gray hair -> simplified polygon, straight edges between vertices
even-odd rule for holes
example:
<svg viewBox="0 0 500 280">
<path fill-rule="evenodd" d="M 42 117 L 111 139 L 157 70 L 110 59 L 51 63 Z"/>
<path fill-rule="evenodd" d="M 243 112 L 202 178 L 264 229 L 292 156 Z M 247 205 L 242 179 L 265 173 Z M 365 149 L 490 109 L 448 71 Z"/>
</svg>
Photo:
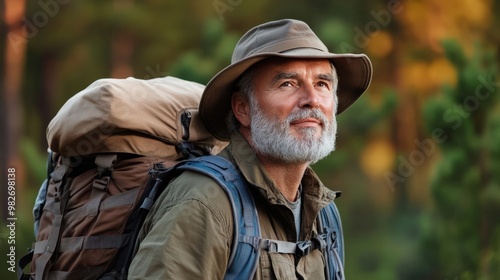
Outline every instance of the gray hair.
<svg viewBox="0 0 500 280">
<path fill-rule="evenodd" d="M 234 94 L 240 95 L 245 101 L 249 102 L 253 96 L 254 91 L 253 86 L 254 68 L 252 67 L 243 73 L 238 79 L 235 85 L 235 90 Z M 236 117 L 231 109 L 227 117 L 227 124 L 228 128 L 231 133 L 239 129 L 240 128 L 240 124 Z"/>
</svg>

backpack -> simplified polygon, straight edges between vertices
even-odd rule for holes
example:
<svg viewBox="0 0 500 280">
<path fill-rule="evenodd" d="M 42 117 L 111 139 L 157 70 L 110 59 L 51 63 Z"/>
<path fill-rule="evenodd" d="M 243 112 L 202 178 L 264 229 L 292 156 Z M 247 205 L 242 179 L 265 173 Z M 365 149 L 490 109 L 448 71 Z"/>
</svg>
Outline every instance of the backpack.
<svg viewBox="0 0 500 280">
<path fill-rule="evenodd" d="M 252 196 L 247 192 L 245 181 L 231 163 L 220 157 L 206 155 L 220 151 L 226 143 L 217 141 L 207 134 L 197 117 L 197 103 L 204 88 L 200 85 L 170 77 L 145 81 L 130 78 L 125 80 L 107 79 L 99 80 L 67 102 L 49 125 L 47 134 L 51 151 L 47 165 L 48 176 L 41 189 L 34 208 L 37 240 L 32 251 L 20 260 L 20 267 L 24 268 L 31 262 L 31 275 L 24 275 L 20 269 L 20 279 L 126 279 L 128 268 L 137 249 L 136 239 L 146 216 L 154 202 L 170 180 L 186 169 L 199 172 L 213 178 L 226 192 L 233 206 L 236 229 L 230 261 L 225 279 L 235 279 L 242 275 L 253 275 L 257 266 L 259 247 L 279 253 L 292 253 L 304 255 L 314 249 L 322 249 L 328 262 L 327 268 L 328 278 L 333 279 L 343 275 L 343 241 L 339 214 L 333 203 L 321 210 L 320 221 L 323 232 L 313 240 L 294 243 L 260 238 L 260 230 Z M 140 94 L 147 92 L 148 105 L 129 102 L 134 89 Z M 131 115 L 122 115 L 126 107 L 146 114 L 141 115 L 141 121 L 130 119 Z M 182 103 L 178 98 L 171 97 L 179 95 L 195 95 L 193 104 Z M 169 96 L 168 101 L 159 101 L 152 92 Z M 87 124 L 100 119 L 99 126 Z M 164 111 L 162 116 L 157 115 L 157 111 Z M 69 132 L 79 135 L 63 135 Z M 80 110 L 79 116 L 71 119 Z M 161 124 L 155 124 L 159 117 Z M 74 127 L 82 128 L 76 132 Z"/>
<path fill-rule="evenodd" d="M 198 116 L 197 108 L 204 89 L 204 85 L 171 77 L 146 80 L 132 78 L 122 79 L 99 79 L 72 97 L 65 103 L 48 125 L 47 136 L 50 153 L 47 166 L 48 175 L 39 192 L 34 211 L 36 240 L 30 253 L 21 259 L 19 265 L 24 269 L 31 261 L 31 275 L 26 275 L 20 270 L 19 277 L 39 279 L 96 279 L 114 267 L 121 249 L 127 250 L 134 239 L 133 224 L 140 218 L 138 208 L 147 194 L 148 171 L 158 164 L 172 167 L 178 160 L 219 152 L 227 143 L 215 139 L 205 128 Z"/>
</svg>

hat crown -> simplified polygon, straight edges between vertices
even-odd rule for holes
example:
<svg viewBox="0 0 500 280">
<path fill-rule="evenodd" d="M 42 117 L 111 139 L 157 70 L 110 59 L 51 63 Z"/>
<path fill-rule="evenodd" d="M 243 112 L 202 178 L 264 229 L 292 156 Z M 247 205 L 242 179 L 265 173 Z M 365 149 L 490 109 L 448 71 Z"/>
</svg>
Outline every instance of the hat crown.
<svg viewBox="0 0 500 280">
<path fill-rule="evenodd" d="M 246 58 L 267 53 L 282 53 L 291 50 L 301 48 L 313 48 L 327 53 L 329 52 L 327 48 L 306 23 L 298 20 L 287 19 L 269 22 L 259 25 L 251 29 L 241 37 L 236 46 L 233 53 L 231 63 L 235 63 Z"/>
</svg>

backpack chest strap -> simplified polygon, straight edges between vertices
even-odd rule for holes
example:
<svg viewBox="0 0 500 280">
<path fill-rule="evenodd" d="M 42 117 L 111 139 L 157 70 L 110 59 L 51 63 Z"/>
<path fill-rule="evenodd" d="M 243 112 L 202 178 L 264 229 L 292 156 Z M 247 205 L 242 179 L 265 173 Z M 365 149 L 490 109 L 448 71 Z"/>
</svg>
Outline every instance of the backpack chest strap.
<svg viewBox="0 0 500 280">
<path fill-rule="evenodd" d="M 308 255 L 311 251 L 316 249 L 321 250 L 325 248 L 327 244 L 326 240 L 327 236 L 326 234 L 320 234 L 310 240 L 295 242 L 284 241 L 280 240 L 266 239 L 254 236 L 239 235 L 238 242 L 250 244 L 255 249 L 261 249 L 266 251 L 270 253 L 293 254 L 297 255 L 298 257 L 302 257 Z"/>
<path fill-rule="evenodd" d="M 321 249 L 321 247 L 318 247 L 317 244 L 309 240 L 305 241 L 295 242 L 291 242 L 276 240 L 263 239 L 261 244 L 261 248 L 271 253 L 293 254 L 299 257 L 307 256 L 312 250 L 317 249 Z"/>
</svg>

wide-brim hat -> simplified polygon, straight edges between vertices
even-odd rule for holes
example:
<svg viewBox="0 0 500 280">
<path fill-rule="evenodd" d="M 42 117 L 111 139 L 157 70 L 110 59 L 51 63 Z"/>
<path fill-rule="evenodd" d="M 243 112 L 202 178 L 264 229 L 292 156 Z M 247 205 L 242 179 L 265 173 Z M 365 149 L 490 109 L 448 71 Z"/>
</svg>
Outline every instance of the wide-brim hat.
<svg viewBox="0 0 500 280">
<path fill-rule="evenodd" d="M 285 19 L 266 23 L 253 28 L 243 35 L 237 44 L 232 55 L 231 64 L 222 70 L 212 78 L 206 86 L 200 102 L 199 113 L 207 128 L 215 137 L 221 140 L 229 140 L 230 132 L 227 126 L 226 118 L 231 108 L 231 96 L 235 89 L 235 83 L 242 74 L 252 66 L 261 60 L 271 57 L 298 58 L 322 58 L 329 59 L 336 69 L 339 80 L 337 93 L 338 97 L 337 115 L 341 113 L 357 100 L 368 87 L 371 81 L 372 73 L 372 65 L 367 55 L 346 53 L 342 54 L 330 53 L 327 48 L 305 22 L 291 19 Z"/>
</svg>

